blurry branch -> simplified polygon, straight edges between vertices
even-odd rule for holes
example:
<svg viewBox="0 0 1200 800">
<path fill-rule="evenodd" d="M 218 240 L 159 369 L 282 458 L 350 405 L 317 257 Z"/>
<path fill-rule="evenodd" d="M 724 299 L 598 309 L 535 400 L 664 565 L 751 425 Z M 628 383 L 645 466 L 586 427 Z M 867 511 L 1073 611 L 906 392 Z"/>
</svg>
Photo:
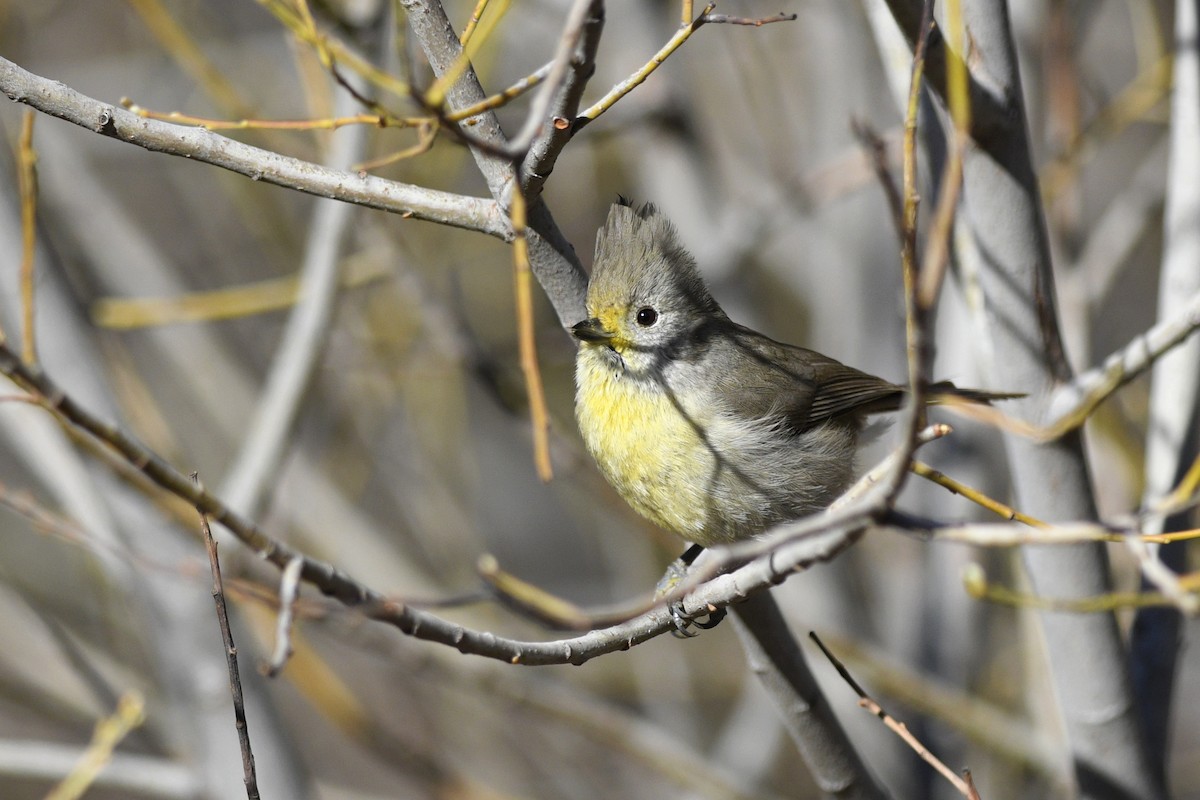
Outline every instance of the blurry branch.
<svg viewBox="0 0 1200 800">
<path fill-rule="evenodd" d="M 885 524 L 896 524 L 893 529 L 909 535 L 918 535 L 940 541 L 962 542 L 981 547 L 1010 547 L 1026 545 L 1060 545 L 1093 542 L 1108 542 L 1117 543 L 1135 540 L 1160 543 L 1200 539 L 1200 529 L 1174 532 L 1170 534 L 1143 533 L 1117 524 L 1106 524 L 1091 522 L 1068 522 L 1048 524 L 1044 527 L 1029 527 L 1022 524 L 981 522 L 958 524 L 933 523 L 898 514 L 891 520 L 885 520 Z"/>
<path fill-rule="evenodd" d="M 37 155 L 33 145 L 34 111 L 28 110 L 23 117 L 21 132 L 18 145 L 18 177 L 21 213 L 22 249 L 20 276 L 22 335 L 22 356 L 27 363 L 36 363 L 37 357 L 34 293 L 35 279 L 34 273 L 37 231 L 36 220 L 38 193 L 37 170 Z"/>
<path fill-rule="evenodd" d="M 268 279 L 215 290 L 191 292 L 169 297 L 101 297 L 91 307 L 91 319 L 97 326 L 115 330 L 128 330 L 193 322 L 209 322 L 256 315 L 287 309 L 296 303 L 303 285 L 301 276 Z M 353 289 L 370 285 L 390 276 L 390 268 L 373 259 L 351 257 L 343 259 L 339 287 L 343 289 Z"/>
<path fill-rule="evenodd" d="M 199 795 L 199 789 L 189 767 L 166 758 L 113 752 L 103 768 L 93 778 L 90 787 L 97 790 L 110 790 L 122 797 L 132 795 L 159 798 L 163 800 L 195 800 Z M 63 775 L 68 774 L 81 757 L 80 748 L 55 742 L 35 741 L 27 737 L 20 740 L 0 739 L 0 774 L 10 777 L 31 780 L 59 780 Z"/>
<path fill-rule="evenodd" d="M 884 0 L 909 45 L 914 47 L 919 38 L 927 36 L 929 42 L 925 59 L 927 78 L 933 89 L 943 98 L 948 98 L 948 77 L 951 69 L 963 69 L 968 76 L 967 91 L 971 113 L 970 135 L 973 140 L 988 151 L 1002 143 L 1010 125 L 1009 111 L 998 91 L 995 76 L 984 73 L 983 64 L 975 60 L 976 69 L 966 69 L 961 54 L 947 47 L 937 21 L 923 22 L 924 0 Z M 959 61 L 958 65 L 950 66 L 953 61 Z"/>
<path fill-rule="evenodd" d="M 1110 613 L 1119 609 L 1171 605 L 1173 600 L 1158 592 L 1115 592 L 1089 597 L 1051 597 L 1021 592 L 989 582 L 982 567 L 977 564 L 971 564 L 965 569 L 963 577 L 964 588 L 971 597 L 1013 607 L 1081 614 Z"/>
<path fill-rule="evenodd" d="M 238 116 L 251 116 L 251 106 L 241 96 L 236 87 L 224 76 L 219 68 L 196 43 L 194 39 L 164 6 L 162 0 L 126 0 L 161 46 L 163 51 L 176 61 L 219 107 Z"/>
<path fill-rule="evenodd" d="M 343 203 L 316 202 L 312 209 L 300 278 L 301 288 L 299 299 L 289 315 L 287 323 L 234 460 L 221 482 L 221 493 L 233 507 L 254 518 L 281 472 L 280 468 L 292 442 L 293 429 L 328 338 L 338 293 L 339 266 L 344 242 L 355 208 Z M 331 137 L 326 163 L 333 170 L 343 170 L 363 156 L 367 141 L 365 128 L 345 129 Z M 349 94 L 338 93 L 335 113 L 346 113 L 356 101 Z"/>
<path fill-rule="evenodd" d="M 1200 157 L 1196 146 L 1200 136 L 1200 15 L 1195 2 L 1175 2 L 1174 55 L 1166 196 L 1164 214 L 1164 249 L 1158 284 L 1158 319 L 1168 319 L 1189 304 L 1188 297 L 1200 298 L 1200 229 Z M 1149 417 L 1146 436 L 1143 508 L 1181 509 L 1194 497 L 1200 477 L 1200 338 L 1195 336 L 1156 363 L 1151 376 Z M 1134 686 L 1149 750 L 1160 774 L 1165 775 L 1183 625 L 1179 614 L 1148 610 L 1137 613 L 1131 632 L 1130 661 Z M 1131 552 L 1149 568 L 1142 571 L 1150 583 L 1173 597 L 1183 580 L 1175 572 L 1188 568 L 1185 545 L 1158 547 L 1130 541 Z M 1189 525 L 1184 513 L 1143 513 L 1143 522 L 1153 531 L 1171 531 Z"/>
<path fill-rule="evenodd" d="M 237 657 L 238 652 L 232 637 L 218 557 L 218 546 L 212 535 L 207 516 L 201 511 L 200 524 L 209 560 L 212 579 L 212 596 L 226 657 L 236 729 L 242 757 L 244 780 L 248 800 L 258 800 L 259 796 L 254 759 L 250 743 Z"/>
<path fill-rule="evenodd" d="M 304 559 L 294 558 L 282 571 L 278 600 L 278 608 L 275 646 L 269 659 L 262 669 L 263 674 L 268 677 L 274 677 L 281 672 L 288 659 L 294 653 L 291 641 L 291 633 L 299 587 L 299 582 Z"/>
<path fill-rule="evenodd" d="M 1102 215 L 1086 233 L 1086 239 L 1070 270 L 1064 272 L 1064 294 L 1084 297 L 1091 308 L 1097 308 L 1107 299 L 1124 268 L 1130 265 L 1134 247 L 1155 227 L 1160 225 L 1168 158 L 1168 136 L 1164 135 L 1141 157 L 1138 167 L 1121 191 L 1112 193 Z"/>
<path fill-rule="evenodd" d="M 378 69 L 334 37 L 327 36 L 318 30 L 305 0 L 297 0 L 294 6 L 281 0 L 257 0 L 260 4 L 271 13 L 301 41 L 313 47 L 324 66 L 332 71 L 339 65 L 344 65 L 372 85 L 397 97 L 408 97 L 410 92 L 409 86 L 388 73 Z"/>
<path fill-rule="evenodd" d="M 121 697 L 112 715 L 98 722 L 90 744 L 73 770 L 53 789 L 46 796 L 46 800 L 76 800 L 84 795 L 113 756 L 114 751 L 122 739 L 132 730 L 144 722 L 144 700 L 136 691 L 130 691 Z"/>
<path fill-rule="evenodd" d="M 210 164 L 265 182 L 320 196 L 346 201 L 411 217 L 481 232 L 504 240 L 510 236 L 509 225 L 495 202 L 400 183 L 372 176 L 338 171 L 231 140 L 207 130 L 182 127 L 148 119 L 81 94 L 57 82 L 30 73 L 0 57 L 0 88 L 10 99 L 101 134 L 151 150 Z"/>
<path fill-rule="evenodd" d="M 930 311 L 937 302 L 948 264 L 955 218 L 961 194 L 964 153 L 968 145 L 971 114 L 966 65 L 956 58 L 948 63 L 948 103 L 954 128 L 948 161 L 943 172 L 937 196 L 937 203 L 917 284 L 913 289 L 917 308 Z M 960 0 L 947 0 L 944 7 L 951 48 L 961 52 L 966 39 Z"/>
<path fill-rule="evenodd" d="M 1065 151 L 1042 169 L 1040 179 L 1044 198 L 1051 200 L 1076 181 L 1080 168 L 1105 142 L 1118 134 L 1131 124 L 1142 119 L 1167 96 L 1171 83 L 1172 58 L 1168 54 L 1144 69 L 1069 142 Z"/>
<path fill-rule="evenodd" d="M 544 482 L 549 482 L 553 476 L 549 447 L 550 421 L 537 357 L 532 286 L 532 272 L 530 267 L 526 220 L 526 204 L 524 192 L 517 191 L 511 195 L 510 216 L 514 229 L 513 254 L 515 302 L 518 327 L 519 359 L 529 401 L 535 466 L 539 478 Z"/>
<path fill-rule="evenodd" d="M 734 618 L 749 666 L 770 694 L 783 724 L 799 750 L 817 785 L 824 791 L 841 800 L 853 798 L 887 798 L 887 794 L 877 783 L 856 752 L 817 681 L 798 642 L 792 634 L 773 596 L 768 592 L 757 592 L 735 607 Z"/>
<path fill-rule="evenodd" d="M 154 560 L 147 555 L 133 550 L 118 539 L 107 539 L 96 535 L 69 518 L 47 508 L 28 492 L 10 489 L 6 484 L 0 482 L 0 505 L 28 521 L 34 531 L 85 551 L 109 564 L 118 562 L 174 575 L 182 575 L 188 571 L 177 564 Z M 27 397 L 36 404 L 41 405 L 41 401 Z"/>
<path fill-rule="evenodd" d="M 1194 334 L 1200 327 L 1200 289 L 1190 296 L 1176 296 L 1174 313 L 1135 338 L 1122 349 L 1110 355 L 1102 364 L 1075 377 L 1072 381 L 1057 388 L 1048 405 L 1052 421 L 1037 431 L 1039 438 L 1046 441 L 1058 438 L 1084 423 L 1093 411 L 1111 394 L 1147 370 L 1161 357 Z"/>
<path fill-rule="evenodd" d="M 882 720 L 886 726 L 899 736 L 913 751 L 930 765 L 964 796 L 973 800 L 977 800 L 978 796 L 971 785 L 953 772 L 912 734 L 905 724 L 892 716 L 859 685 L 842 662 L 828 649 L 815 632 L 810 631 L 809 637 L 819 648 L 842 678 L 860 698 L 859 705 Z"/>
<path fill-rule="evenodd" d="M 712 24 L 728 24 L 755 27 L 761 27 L 768 24 L 787 21 L 793 21 L 797 20 L 797 15 L 780 12 L 775 15 L 757 18 L 743 17 L 709 13 L 705 14 L 705 22 Z"/>
</svg>

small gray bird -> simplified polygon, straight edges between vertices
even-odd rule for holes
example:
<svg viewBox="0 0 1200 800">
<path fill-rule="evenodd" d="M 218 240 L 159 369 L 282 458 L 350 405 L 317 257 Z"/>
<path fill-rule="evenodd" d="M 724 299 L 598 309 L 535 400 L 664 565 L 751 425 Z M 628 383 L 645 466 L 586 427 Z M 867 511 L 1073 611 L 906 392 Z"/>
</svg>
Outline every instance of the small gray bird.
<svg viewBox="0 0 1200 800">
<path fill-rule="evenodd" d="M 611 208 L 607 222 L 599 232 L 586 306 L 589 318 L 571 329 L 581 343 L 576 360 L 576 416 L 587 448 L 612 486 L 643 516 L 688 541 L 707 547 L 751 538 L 774 525 L 823 509 L 853 482 L 855 449 L 867 415 L 899 409 L 906 389 L 810 350 L 780 343 L 728 319 L 698 274 L 693 258 L 680 246 L 673 226 L 651 204 L 636 209 L 623 200 Z M 1014 396 L 958 389 L 946 381 L 929 387 L 931 404 L 950 397 L 981 403 Z"/>
</svg>

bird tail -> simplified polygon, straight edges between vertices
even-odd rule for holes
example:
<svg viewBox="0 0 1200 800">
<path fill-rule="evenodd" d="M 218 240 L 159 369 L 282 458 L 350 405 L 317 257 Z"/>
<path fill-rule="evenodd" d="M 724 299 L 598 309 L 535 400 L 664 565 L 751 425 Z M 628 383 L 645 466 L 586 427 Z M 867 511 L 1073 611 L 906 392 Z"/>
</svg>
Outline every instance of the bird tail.
<svg viewBox="0 0 1200 800">
<path fill-rule="evenodd" d="M 964 401 L 971 403 L 985 404 L 989 405 L 994 401 L 1024 398 L 1024 393 L 993 392 L 980 390 L 959 388 L 949 381 L 940 381 L 927 386 L 927 396 L 929 404 L 944 404 Z"/>
</svg>

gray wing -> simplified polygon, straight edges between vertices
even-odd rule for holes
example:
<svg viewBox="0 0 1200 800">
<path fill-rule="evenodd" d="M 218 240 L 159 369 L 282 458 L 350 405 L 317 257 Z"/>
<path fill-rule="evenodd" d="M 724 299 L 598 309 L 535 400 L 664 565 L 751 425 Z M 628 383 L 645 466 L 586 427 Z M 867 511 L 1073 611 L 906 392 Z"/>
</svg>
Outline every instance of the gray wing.
<svg viewBox="0 0 1200 800">
<path fill-rule="evenodd" d="M 784 413 L 798 433 L 837 417 L 893 410 L 899 407 L 904 391 L 902 387 L 850 367 L 814 351 L 777 342 L 741 326 L 733 325 L 719 347 L 733 349 L 726 357 L 746 367 L 719 377 L 724 394 L 735 398 L 736 407 L 753 416 Z"/>
</svg>

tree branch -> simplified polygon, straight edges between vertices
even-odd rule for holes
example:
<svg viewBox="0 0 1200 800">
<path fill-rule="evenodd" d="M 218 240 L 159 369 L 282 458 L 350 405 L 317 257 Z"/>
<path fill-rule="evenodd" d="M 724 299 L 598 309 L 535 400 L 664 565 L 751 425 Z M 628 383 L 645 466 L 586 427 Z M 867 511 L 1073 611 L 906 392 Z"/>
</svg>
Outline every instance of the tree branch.
<svg viewBox="0 0 1200 800">
<path fill-rule="evenodd" d="M 511 235 L 506 217 L 494 201 L 418 187 L 364 174 L 335 170 L 242 143 L 201 128 L 191 128 L 143 118 L 131 112 L 84 95 L 60 83 L 33 74 L 0 57 L 0 88 L 10 99 L 92 131 L 152 151 L 174 155 L 217 166 L 256 180 L 316 195 L 487 234 L 505 240 Z"/>
</svg>

